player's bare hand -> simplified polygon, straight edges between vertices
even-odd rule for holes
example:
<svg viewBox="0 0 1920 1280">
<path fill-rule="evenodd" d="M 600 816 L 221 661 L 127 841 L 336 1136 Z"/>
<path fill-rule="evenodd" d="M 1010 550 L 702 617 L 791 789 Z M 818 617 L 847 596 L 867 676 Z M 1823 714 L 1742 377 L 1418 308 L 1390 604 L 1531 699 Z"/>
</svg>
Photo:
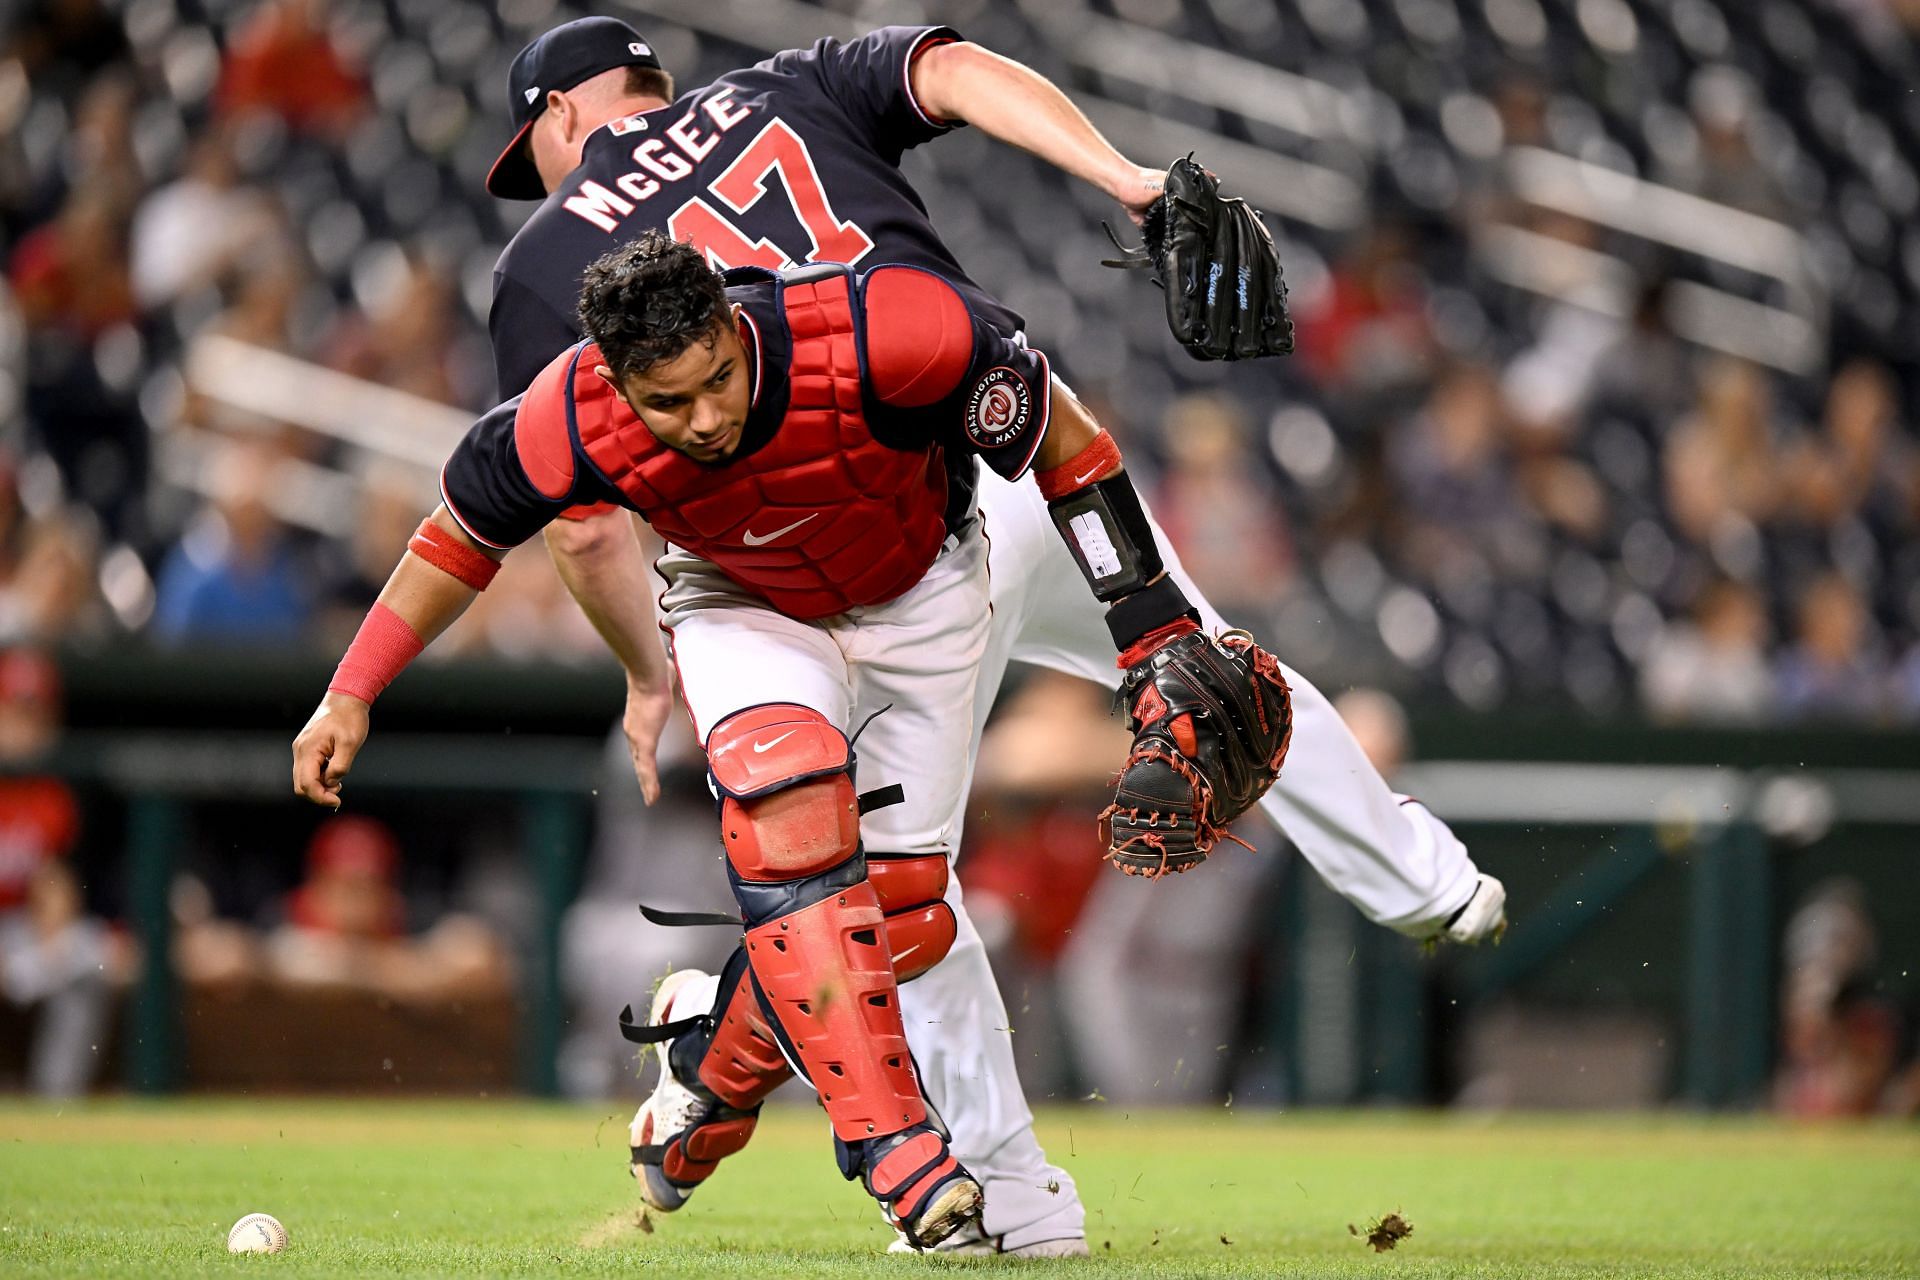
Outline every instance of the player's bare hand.
<svg viewBox="0 0 1920 1280">
<path fill-rule="evenodd" d="M 672 710 L 673 696 L 670 683 L 666 679 L 654 680 L 629 678 L 627 699 L 622 724 L 628 743 L 633 766 L 646 804 L 651 805 L 659 798 L 660 790 L 657 750 L 660 738 Z"/>
<path fill-rule="evenodd" d="M 1163 193 L 1166 177 L 1165 170 L 1147 168 L 1128 164 L 1118 171 L 1108 184 L 1109 192 L 1126 210 L 1134 225 L 1142 225 L 1147 208 Z"/>
<path fill-rule="evenodd" d="M 329 692 L 293 742 L 293 786 L 296 794 L 330 809 L 340 808 L 342 787 L 355 757 L 369 734 L 369 704 L 345 694 Z"/>
</svg>

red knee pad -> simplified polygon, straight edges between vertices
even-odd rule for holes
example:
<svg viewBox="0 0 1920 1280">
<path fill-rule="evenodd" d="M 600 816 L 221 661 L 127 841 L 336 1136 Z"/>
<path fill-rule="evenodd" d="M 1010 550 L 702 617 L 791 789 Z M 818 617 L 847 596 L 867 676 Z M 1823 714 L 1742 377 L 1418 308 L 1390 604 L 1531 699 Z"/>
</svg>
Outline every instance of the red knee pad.
<svg viewBox="0 0 1920 1280">
<path fill-rule="evenodd" d="M 746 709 L 722 720 L 708 736 L 708 762 L 716 786 L 722 794 L 722 835 L 730 864 L 743 880 L 780 883 L 832 868 L 854 852 L 859 840 L 859 813 L 851 776 L 852 754 L 845 735 L 816 710 L 795 704 L 774 704 Z"/>
<path fill-rule="evenodd" d="M 946 956 L 955 939 L 958 925 L 943 897 L 949 881 L 949 864 L 943 853 L 907 857 L 879 854 L 868 854 L 868 873 L 886 920 L 887 935 L 897 981 L 904 982 L 920 976 Z"/>
<path fill-rule="evenodd" d="M 882 853 L 868 853 L 868 873 L 883 911 L 890 915 L 897 910 L 942 900 L 949 882 L 949 864 L 944 854 L 932 854 L 907 857 Z"/>
<path fill-rule="evenodd" d="M 860 841 L 857 801 L 851 779 L 844 774 L 805 781 L 768 795 L 744 801 L 726 797 L 721 804 L 722 837 L 729 863 L 744 881 L 778 882 L 802 878 L 833 867 L 852 854 Z"/>
<path fill-rule="evenodd" d="M 922 975 L 943 959 L 951 949 L 957 932 L 957 924 L 951 908 L 943 901 L 885 915 L 886 938 L 897 981 L 903 983 Z"/>
<path fill-rule="evenodd" d="M 922 1121 L 928 1113 L 913 1070 L 897 1003 L 896 983 L 880 911 L 872 887 L 864 881 L 802 909 L 749 930 L 746 936 L 751 966 L 781 1026 L 818 1092 L 837 1136 L 850 1143 L 894 1132 Z"/>
</svg>

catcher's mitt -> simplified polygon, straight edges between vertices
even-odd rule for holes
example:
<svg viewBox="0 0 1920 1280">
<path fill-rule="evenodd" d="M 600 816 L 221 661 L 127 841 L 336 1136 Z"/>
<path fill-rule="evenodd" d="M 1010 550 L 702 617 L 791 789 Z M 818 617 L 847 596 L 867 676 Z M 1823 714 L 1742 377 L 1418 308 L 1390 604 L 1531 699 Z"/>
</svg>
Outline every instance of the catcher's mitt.
<svg viewBox="0 0 1920 1280">
<path fill-rule="evenodd" d="M 1151 269 L 1164 290 L 1168 324 L 1175 338 L 1198 360 L 1232 360 L 1290 353 L 1294 348 L 1294 331 L 1287 304 L 1287 288 L 1272 235 L 1245 199 L 1221 197 L 1218 180 L 1189 157 L 1174 161 L 1167 174 L 1164 192 L 1146 211 L 1143 228 L 1145 246 L 1131 250 L 1115 241 L 1123 256 L 1105 261 L 1108 266 Z"/>
<path fill-rule="evenodd" d="M 1118 781 L 1115 802 L 1100 815 L 1111 861 L 1125 873 L 1153 878 L 1199 865 L 1222 837 L 1237 840 L 1222 828 L 1257 802 L 1275 780 L 1288 749 L 1292 727 L 1290 693 L 1276 660 L 1243 631 L 1228 631 L 1216 637 L 1191 629 L 1160 646 L 1128 668 L 1119 691 L 1136 739 Z"/>
</svg>

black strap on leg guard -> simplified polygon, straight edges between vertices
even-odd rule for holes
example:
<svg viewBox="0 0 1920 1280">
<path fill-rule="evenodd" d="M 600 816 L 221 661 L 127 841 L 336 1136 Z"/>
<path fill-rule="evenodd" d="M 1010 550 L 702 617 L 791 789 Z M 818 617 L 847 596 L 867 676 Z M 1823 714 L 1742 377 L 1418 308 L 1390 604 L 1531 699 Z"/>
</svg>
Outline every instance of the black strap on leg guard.
<svg viewBox="0 0 1920 1280">
<path fill-rule="evenodd" d="M 632 1006 L 628 1004 L 621 1012 L 618 1019 L 620 1032 L 623 1038 L 632 1043 L 646 1045 L 653 1044 L 672 1039 L 696 1027 L 707 1019 L 707 1013 L 660 1024 L 638 1024 L 634 1017 Z"/>
<path fill-rule="evenodd" d="M 1125 470 L 1052 501 L 1048 505 L 1054 522 L 1099 601 L 1106 604 L 1137 592 L 1163 572 L 1164 565 L 1137 494 Z"/>
</svg>

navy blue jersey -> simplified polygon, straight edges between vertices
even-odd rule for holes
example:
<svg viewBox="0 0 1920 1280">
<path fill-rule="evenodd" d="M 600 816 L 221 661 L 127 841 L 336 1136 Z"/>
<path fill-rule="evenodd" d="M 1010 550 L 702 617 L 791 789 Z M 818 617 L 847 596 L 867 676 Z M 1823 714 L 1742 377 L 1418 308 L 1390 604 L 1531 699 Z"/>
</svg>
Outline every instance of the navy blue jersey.
<svg viewBox="0 0 1920 1280">
<path fill-rule="evenodd" d="M 932 269 L 963 291 L 971 307 L 1008 334 L 1023 330 L 1022 319 L 970 281 L 936 232 L 921 199 L 898 168 L 902 153 L 954 127 L 927 114 L 912 97 L 909 73 L 913 58 L 926 47 L 960 38 L 950 27 L 884 27 L 849 43 L 826 39 L 725 76 L 659 109 L 612 122 L 586 139 L 581 162 L 514 237 L 497 264 L 490 324 L 500 394 L 520 393 L 554 356 L 581 337 L 576 316 L 582 273 L 599 256 L 653 228 L 696 244 L 719 269 L 754 266 L 776 270 L 808 261 L 843 262 L 865 268 L 888 262 Z"/>
<path fill-rule="evenodd" d="M 1010 481 L 1020 478 L 1030 466 L 1051 421 L 1050 370 L 1045 356 L 1005 330 L 967 295 L 916 270 L 891 265 L 855 277 L 863 418 L 873 439 L 893 449 L 918 450 L 938 445 L 953 454 L 978 457 Z M 597 348 L 582 340 L 534 376 L 529 389 L 479 418 L 442 471 L 442 496 L 457 521 L 478 541 L 499 548 L 519 545 L 572 506 L 608 502 L 639 510 L 583 450 L 573 397 L 614 395 L 590 370 L 599 360 Z M 739 272 L 726 292 L 740 308 L 752 402 L 736 452 L 718 467 L 747 469 L 788 419 L 793 341 L 786 319 L 782 279 L 763 272 Z M 915 394 L 899 389 L 903 369 L 914 374 L 936 366 L 944 369 L 931 396 L 922 378 Z M 929 315 L 945 300 L 952 309 L 950 324 L 929 323 Z M 614 412 L 630 420 L 632 411 L 619 402 Z M 965 511 L 948 512 L 950 526 Z"/>
</svg>

